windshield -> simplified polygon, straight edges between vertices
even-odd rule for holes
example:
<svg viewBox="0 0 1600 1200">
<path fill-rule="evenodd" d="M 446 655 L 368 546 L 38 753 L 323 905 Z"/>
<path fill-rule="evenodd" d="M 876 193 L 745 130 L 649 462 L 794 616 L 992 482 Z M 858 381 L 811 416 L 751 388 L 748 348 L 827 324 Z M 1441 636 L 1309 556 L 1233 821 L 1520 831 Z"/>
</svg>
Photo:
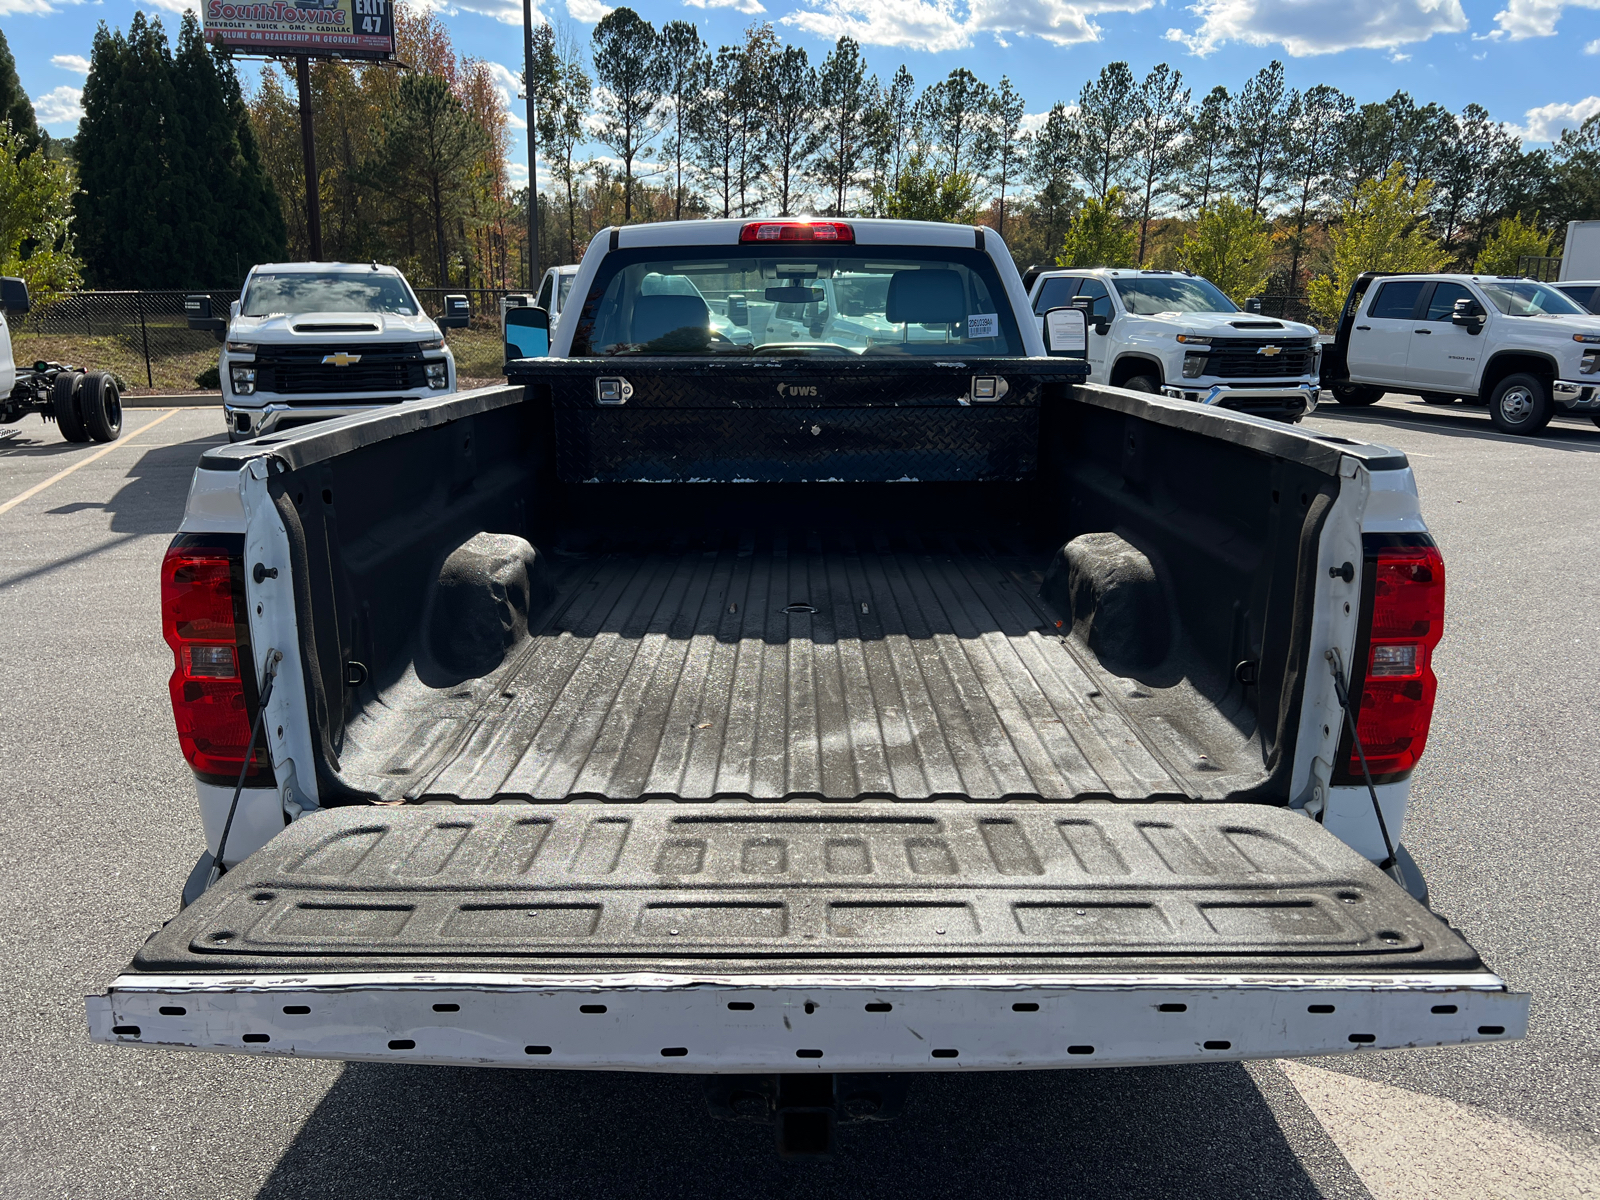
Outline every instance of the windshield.
<svg viewBox="0 0 1600 1200">
<path fill-rule="evenodd" d="M 397 275 L 378 273 L 329 272 L 325 273 L 296 272 L 277 274 L 259 274 L 252 277 L 241 303 L 240 315 L 250 317 L 292 314 L 369 312 L 413 316 L 418 312 L 417 304 L 404 280 Z"/>
<path fill-rule="evenodd" d="M 1478 284 L 1492 304 L 1502 313 L 1511 316 L 1568 315 L 1585 315 L 1584 310 L 1555 289 L 1531 280 L 1479 280 Z"/>
<path fill-rule="evenodd" d="M 609 254 L 586 299 L 570 351 L 573 356 L 673 354 L 760 357 L 797 354 L 946 355 L 956 352 L 1018 357 L 1026 352 L 991 259 L 979 251 L 934 248 L 828 246 L 820 256 L 810 247 L 749 246 L 680 250 L 642 249 Z"/>
<path fill-rule="evenodd" d="M 1227 296 L 1207 280 L 1195 277 L 1116 277 L 1113 282 L 1126 310 L 1134 315 L 1151 315 L 1174 312 L 1231 313 L 1240 311 Z"/>
</svg>

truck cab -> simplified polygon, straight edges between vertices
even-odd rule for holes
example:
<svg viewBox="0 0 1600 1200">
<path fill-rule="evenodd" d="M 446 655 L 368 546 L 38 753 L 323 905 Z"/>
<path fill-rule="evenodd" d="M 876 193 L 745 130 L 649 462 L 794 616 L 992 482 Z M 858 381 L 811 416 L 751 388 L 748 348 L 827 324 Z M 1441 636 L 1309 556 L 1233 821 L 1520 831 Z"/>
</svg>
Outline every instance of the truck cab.
<svg viewBox="0 0 1600 1200">
<path fill-rule="evenodd" d="M 1243 311 L 1208 280 L 1182 272 L 1097 268 L 1029 272 L 1029 297 L 1036 320 L 1042 322 L 1044 313 L 1057 307 L 1080 306 L 1088 312 L 1090 381 L 1296 422 L 1316 407 L 1319 348 L 1316 328 Z"/>
<path fill-rule="evenodd" d="M 1324 359 L 1322 381 L 1343 405 L 1372 405 L 1386 392 L 1411 393 L 1430 403 L 1448 404 L 1461 397 L 1486 402 L 1495 425 L 1505 433 L 1536 434 L 1561 410 L 1600 417 L 1600 320 L 1554 286 L 1520 277 L 1449 274 L 1373 274 L 1360 275 L 1348 295 L 1334 341 Z"/>
<path fill-rule="evenodd" d="M 466 325 L 465 297 L 446 297 L 447 315 L 436 321 L 428 316 L 404 275 L 397 268 L 376 263 L 265 263 L 252 268 L 226 319 L 211 316 L 209 297 L 187 298 L 190 328 L 208 328 L 224 343 L 218 366 L 228 435 L 232 442 L 330 418 L 451 393 L 456 389 L 456 365 L 442 328 Z"/>
</svg>

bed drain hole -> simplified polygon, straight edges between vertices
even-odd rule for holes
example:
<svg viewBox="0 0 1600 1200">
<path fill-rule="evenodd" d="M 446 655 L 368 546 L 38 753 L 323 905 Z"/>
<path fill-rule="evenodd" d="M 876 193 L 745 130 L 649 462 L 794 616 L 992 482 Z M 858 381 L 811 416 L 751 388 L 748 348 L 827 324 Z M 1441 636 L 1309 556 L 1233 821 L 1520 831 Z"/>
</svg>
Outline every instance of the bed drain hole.
<svg viewBox="0 0 1600 1200">
<path fill-rule="evenodd" d="M 1435 1014 L 1444 1015 L 1455 1014 L 1458 1010 L 1458 1006 L 1450 1004 L 1432 1006 L 1431 1012 Z"/>
<path fill-rule="evenodd" d="M 140 1036 L 141 1031 L 139 1026 L 133 1025 L 113 1026 L 112 1031 L 114 1035 L 123 1036 L 136 1037 Z"/>
<path fill-rule="evenodd" d="M 283 1007 L 284 1014 L 289 1015 L 308 1015 L 311 1010 L 309 1006 L 303 1005 L 288 1005 Z"/>
<path fill-rule="evenodd" d="M 959 1050 L 955 1049 L 936 1049 L 932 1051 L 932 1057 L 937 1058 L 955 1058 L 959 1056 Z"/>
<path fill-rule="evenodd" d="M 589 1004 L 585 1005 L 580 1005 L 580 1012 L 587 1014 L 601 1014 L 607 1012 L 607 1006 L 603 1004 Z"/>
<path fill-rule="evenodd" d="M 187 1011 L 186 1008 L 178 1006 L 161 1006 L 158 1011 L 162 1016 L 185 1016 Z"/>
<path fill-rule="evenodd" d="M 1177 1013 L 1185 1012 L 1187 1009 L 1187 1005 L 1183 1003 L 1163 1003 L 1158 1006 L 1158 1011 L 1162 1012 Z"/>
<path fill-rule="evenodd" d="M 230 931 L 219 931 L 211 934 L 211 939 L 214 943 L 221 944 L 231 941 L 236 935 Z"/>
<path fill-rule="evenodd" d="M 1326 1004 L 1314 1004 L 1308 1006 L 1307 1012 L 1315 1014 L 1330 1014 L 1335 1012 L 1335 1006 Z"/>
<path fill-rule="evenodd" d="M 800 1049 L 796 1051 L 796 1057 L 803 1058 L 813 1059 L 823 1057 L 823 1051 L 819 1049 Z"/>
<path fill-rule="evenodd" d="M 683 1047 L 668 1047 L 661 1050 L 662 1057 L 682 1057 L 687 1056 L 688 1052 L 687 1048 Z"/>
<path fill-rule="evenodd" d="M 552 1049 L 550 1046 L 538 1045 L 525 1046 L 525 1054 L 530 1055 L 548 1055 L 552 1053 Z"/>
<path fill-rule="evenodd" d="M 410 1039 L 395 1039 L 388 1042 L 388 1048 L 392 1050 L 399 1050 L 401 1051 L 414 1049 L 416 1044 L 414 1040 Z"/>
<path fill-rule="evenodd" d="M 432 1005 L 433 1011 L 443 1013 L 459 1012 L 461 1005 L 454 1003 L 440 1003 Z"/>
<path fill-rule="evenodd" d="M 806 1001 L 803 1006 L 805 1012 L 809 1015 L 814 1013 L 817 1008 L 817 1004 L 812 1001 Z"/>
<path fill-rule="evenodd" d="M 727 1006 L 729 1010 L 738 1011 L 753 1011 L 755 1005 L 751 1002 L 729 1002 Z"/>
<path fill-rule="evenodd" d="M 244 1034 L 241 1040 L 246 1043 L 261 1044 L 270 1042 L 270 1035 L 258 1033 Z"/>
<path fill-rule="evenodd" d="M 873 1002 L 865 1005 L 865 1011 L 875 1013 L 884 1013 L 892 1011 L 892 1004 L 883 1002 Z"/>
<path fill-rule="evenodd" d="M 1076 1045 L 1068 1047 L 1068 1053 L 1075 1055 L 1092 1055 L 1094 1052 L 1094 1047 L 1089 1045 Z M 1228 1044 L 1223 1043 L 1224 1047 Z"/>
<path fill-rule="evenodd" d="M 1488 1025 L 1478 1027 L 1478 1033 L 1481 1035 L 1499 1035 L 1504 1034 L 1505 1030 L 1503 1026 L 1493 1026 Z"/>
<path fill-rule="evenodd" d="M 794 615 L 807 615 L 814 614 L 818 611 L 815 607 L 804 601 L 796 601 L 786 606 L 783 611 L 786 613 Z"/>
<path fill-rule="evenodd" d="M 1032 1002 L 1019 1002 L 1012 1005 L 1012 1010 L 1016 1012 L 1035 1012 L 1039 1011 L 1039 1004 Z"/>
<path fill-rule="evenodd" d="M 1231 1041 L 1213 1040 L 1215 1041 L 1207 1041 L 1203 1043 L 1204 1048 L 1208 1050 L 1226 1050 L 1231 1048 Z"/>
<path fill-rule="evenodd" d="M 1348 1039 L 1351 1043 L 1362 1044 L 1369 1044 L 1376 1042 L 1376 1035 L 1365 1033 L 1350 1034 Z"/>
</svg>

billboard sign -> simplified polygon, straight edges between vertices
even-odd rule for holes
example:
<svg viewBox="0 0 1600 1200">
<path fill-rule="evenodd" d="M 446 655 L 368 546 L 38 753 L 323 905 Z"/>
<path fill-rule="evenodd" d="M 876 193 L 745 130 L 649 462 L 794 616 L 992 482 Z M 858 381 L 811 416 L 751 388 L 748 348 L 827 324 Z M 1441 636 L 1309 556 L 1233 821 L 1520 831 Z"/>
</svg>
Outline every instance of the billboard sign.
<svg viewBox="0 0 1600 1200">
<path fill-rule="evenodd" d="M 394 55 L 393 0 L 305 0 L 299 5 L 280 0 L 206 0 L 204 11 L 205 39 L 238 52 L 270 56 L 307 54 L 315 56 L 384 59 Z"/>
</svg>

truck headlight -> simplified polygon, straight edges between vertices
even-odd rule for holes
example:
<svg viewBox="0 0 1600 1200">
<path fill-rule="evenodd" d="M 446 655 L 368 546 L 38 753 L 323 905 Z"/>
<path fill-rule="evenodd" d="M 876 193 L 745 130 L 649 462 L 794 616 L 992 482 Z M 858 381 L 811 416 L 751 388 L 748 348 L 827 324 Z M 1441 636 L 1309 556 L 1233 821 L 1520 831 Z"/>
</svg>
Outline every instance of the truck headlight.
<svg viewBox="0 0 1600 1200">
<path fill-rule="evenodd" d="M 232 389 L 236 395 L 250 395 L 254 393 L 256 386 L 256 371 L 253 367 L 231 366 L 230 371 Z"/>
<path fill-rule="evenodd" d="M 1201 376 L 1204 372 L 1208 357 L 1202 353 L 1187 353 L 1183 359 L 1182 374 L 1184 378 L 1195 378 Z"/>
<path fill-rule="evenodd" d="M 419 345 L 419 349 L 425 352 L 442 350 L 445 346 L 445 341 L 443 337 L 439 337 L 423 341 Z"/>
<path fill-rule="evenodd" d="M 256 344 L 246 342 L 234 341 L 227 341 L 226 346 L 227 352 L 232 353 L 254 355 L 257 350 Z"/>
<path fill-rule="evenodd" d="M 443 361 L 425 363 L 425 369 L 428 388 L 442 390 L 448 386 L 448 374 L 447 363 Z"/>
</svg>

